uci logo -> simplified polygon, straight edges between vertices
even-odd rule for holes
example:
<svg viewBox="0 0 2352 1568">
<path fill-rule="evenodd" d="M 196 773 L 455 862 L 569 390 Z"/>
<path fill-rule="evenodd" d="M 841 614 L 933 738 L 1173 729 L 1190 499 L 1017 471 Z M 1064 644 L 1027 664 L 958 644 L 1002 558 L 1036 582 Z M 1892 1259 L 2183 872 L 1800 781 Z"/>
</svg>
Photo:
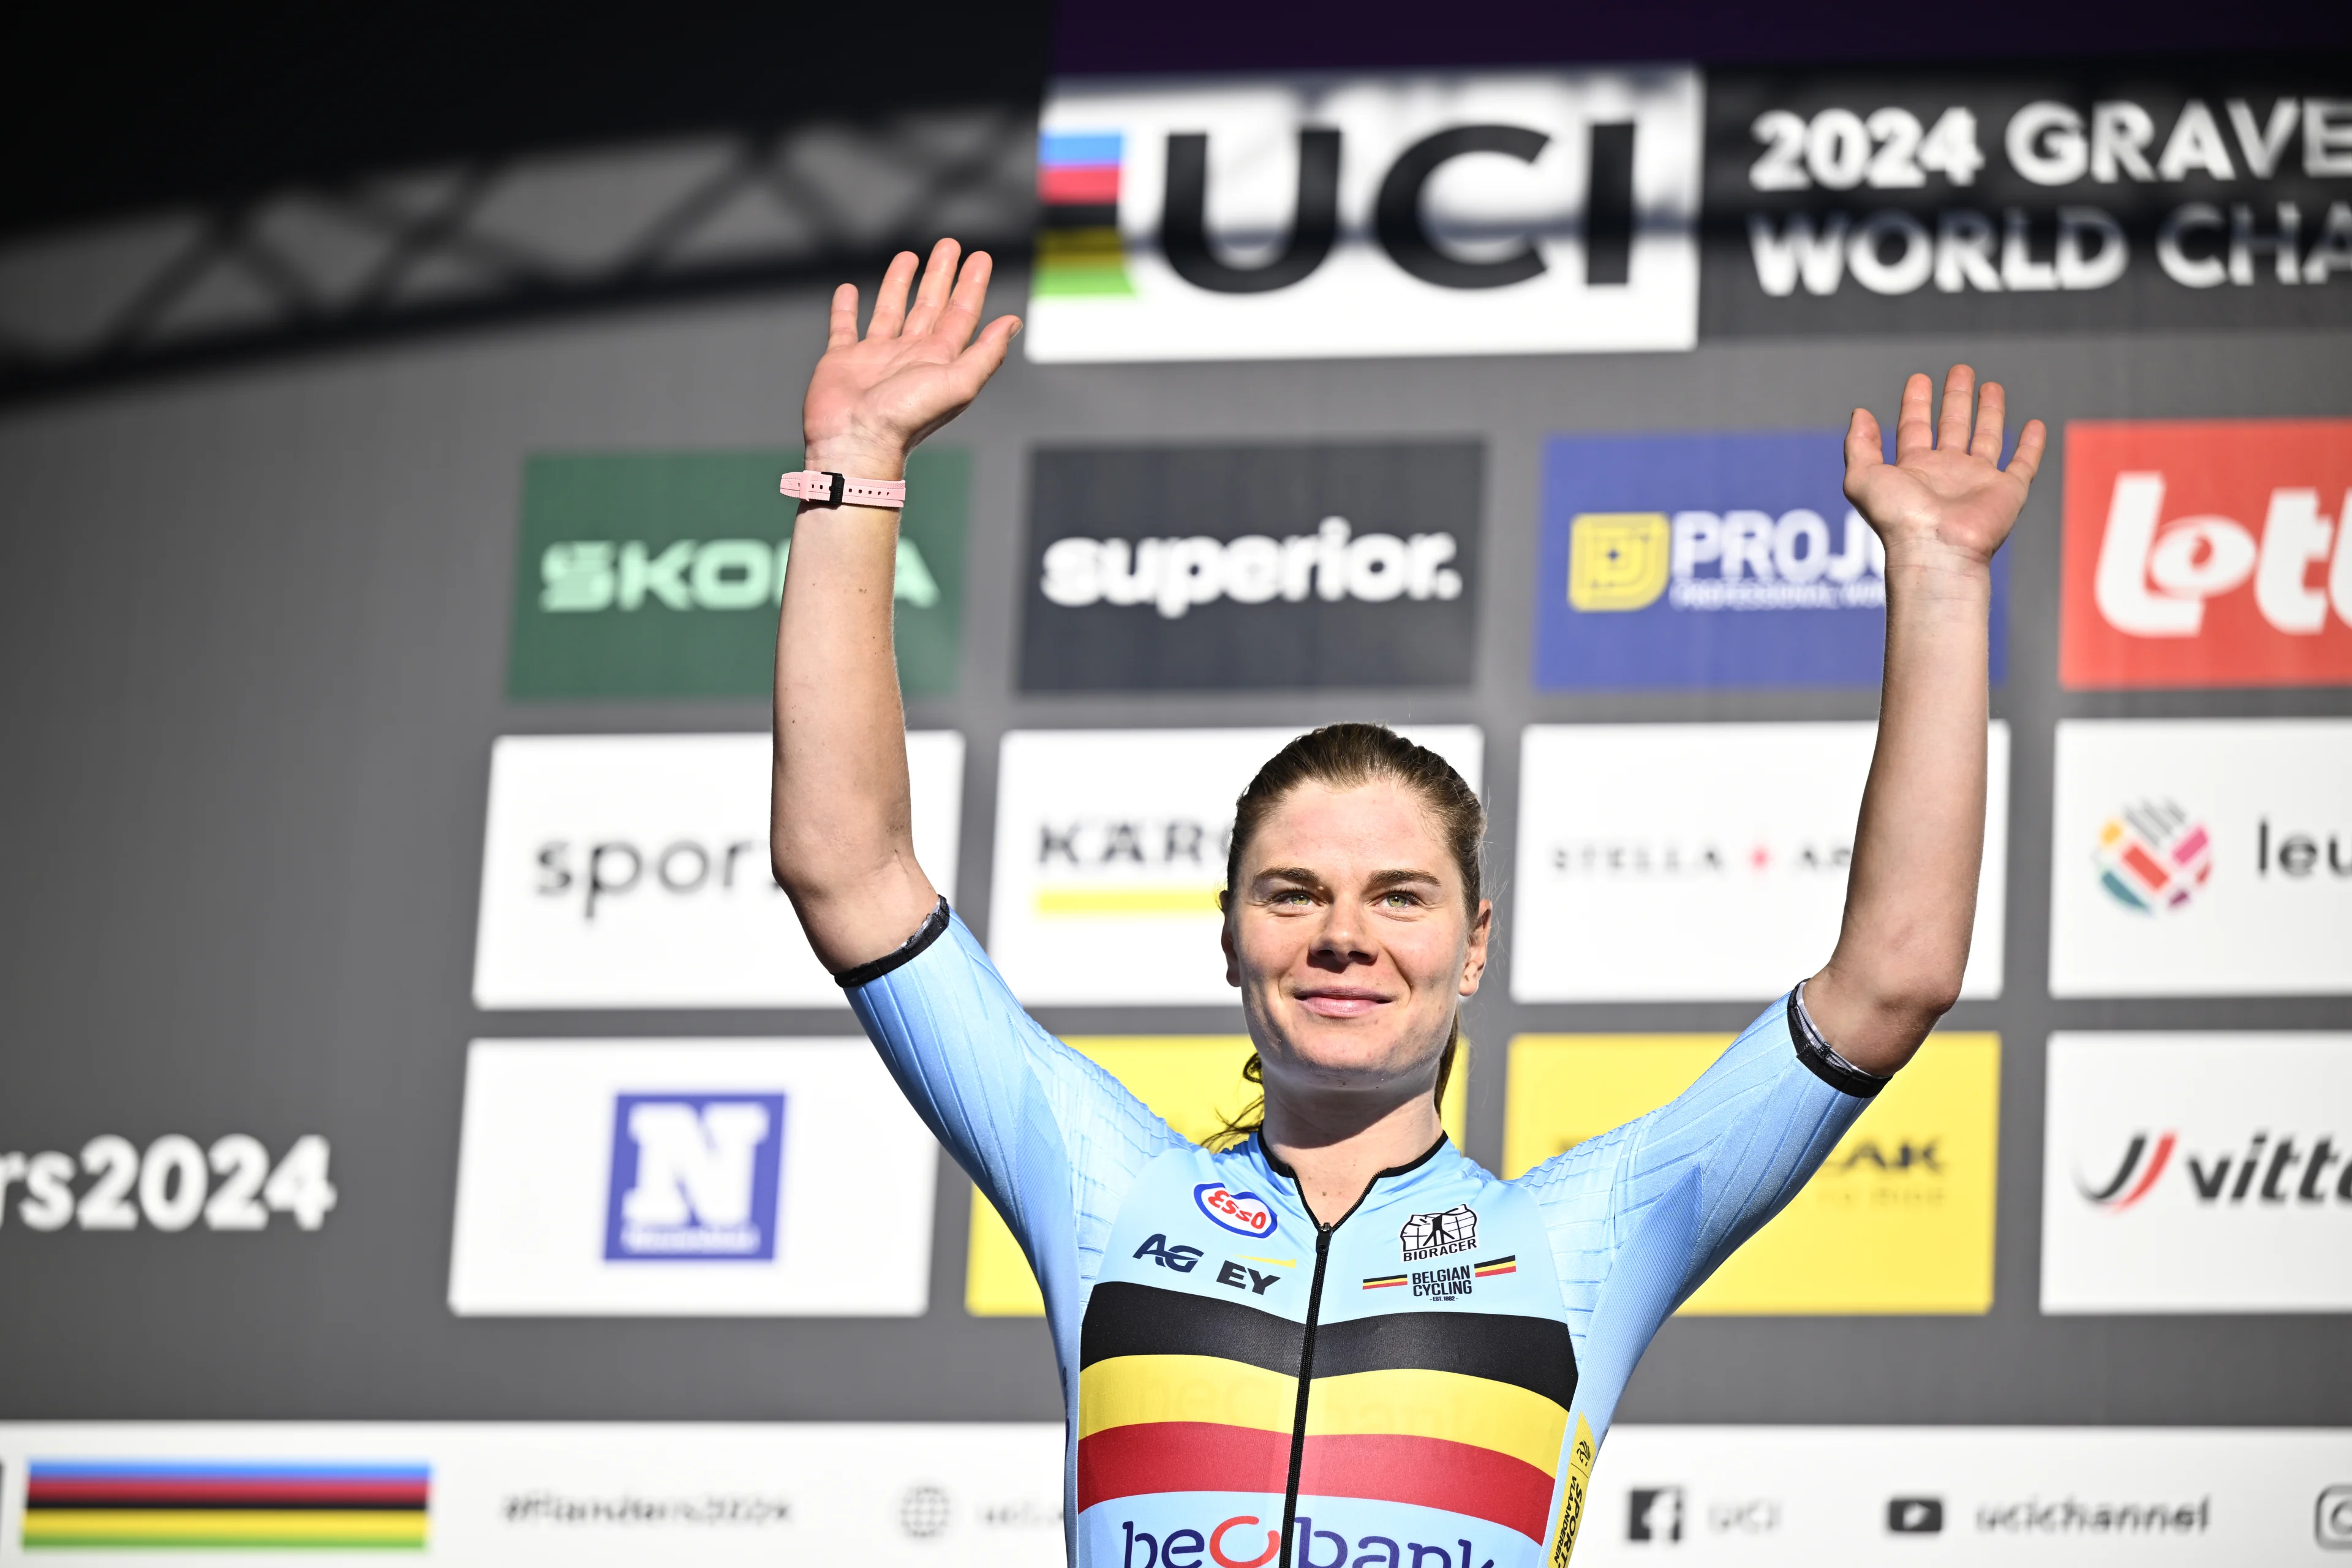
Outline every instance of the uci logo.
<svg viewBox="0 0 2352 1568">
<path fill-rule="evenodd" d="M 1261 1239 L 1275 1234 L 1278 1224 L 1269 1205 L 1255 1193 L 1235 1193 L 1221 1183 L 1203 1183 L 1194 1188 L 1194 1200 L 1203 1214 L 1220 1226 L 1233 1232 Z"/>
</svg>

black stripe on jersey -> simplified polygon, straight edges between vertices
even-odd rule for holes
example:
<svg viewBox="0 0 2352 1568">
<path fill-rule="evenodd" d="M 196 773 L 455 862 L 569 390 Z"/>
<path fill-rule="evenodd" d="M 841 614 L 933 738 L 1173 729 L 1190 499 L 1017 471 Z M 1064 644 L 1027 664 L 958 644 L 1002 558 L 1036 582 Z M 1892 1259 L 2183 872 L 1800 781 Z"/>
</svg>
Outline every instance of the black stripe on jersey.
<svg viewBox="0 0 2352 1568">
<path fill-rule="evenodd" d="M 1122 1281 L 1107 1281 L 1095 1286 L 1084 1318 L 1081 1335 L 1081 1368 L 1118 1356 L 1181 1354 L 1221 1357 L 1294 1377 L 1297 1374 L 1305 1333 L 1305 1324 L 1231 1300 Z"/>
<path fill-rule="evenodd" d="M 1318 1325 L 1314 1373 L 1317 1379 L 1372 1371 L 1422 1369 L 1459 1373 L 1519 1386 L 1566 1407 L 1571 1404 L 1579 1375 L 1567 1325 L 1556 1321 L 1525 1316 L 1444 1311 L 1417 1311 L 1382 1314 Z"/>
</svg>

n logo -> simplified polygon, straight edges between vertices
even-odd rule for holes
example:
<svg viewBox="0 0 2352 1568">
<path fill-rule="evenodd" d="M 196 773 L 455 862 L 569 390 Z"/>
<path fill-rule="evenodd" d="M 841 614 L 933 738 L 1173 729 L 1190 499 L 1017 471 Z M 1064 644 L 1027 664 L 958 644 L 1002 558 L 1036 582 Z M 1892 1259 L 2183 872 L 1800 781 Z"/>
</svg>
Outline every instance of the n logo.
<svg viewBox="0 0 2352 1568">
<path fill-rule="evenodd" d="M 625 1095 L 616 1096 L 604 1255 L 607 1260 L 773 1260 L 785 1097 L 780 1094 Z"/>
</svg>

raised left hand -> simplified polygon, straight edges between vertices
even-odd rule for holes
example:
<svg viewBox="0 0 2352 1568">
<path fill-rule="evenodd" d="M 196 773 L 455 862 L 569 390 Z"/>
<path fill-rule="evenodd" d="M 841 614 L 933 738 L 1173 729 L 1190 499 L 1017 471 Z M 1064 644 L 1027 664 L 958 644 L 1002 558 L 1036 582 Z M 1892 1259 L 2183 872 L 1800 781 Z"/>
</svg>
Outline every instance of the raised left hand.
<svg viewBox="0 0 2352 1568">
<path fill-rule="evenodd" d="M 1922 373 L 1906 381 L 1897 423 L 1895 462 L 1884 462 L 1881 427 L 1869 409 L 1855 408 L 1847 433 L 1845 494 L 1879 534 L 1891 557 L 1919 550 L 1953 552 L 1979 563 L 1989 562 L 2013 527 L 2046 446 L 2046 426 L 2038 419 L 2026 424 L 2008 468 L 2000 465 L 2005 398 L 2000 384 L 1988 381 L 1978 396 L 1973 435 L 1969 426 L 1975 372 L 1966 364 L 1953 366 L 1946 379 L 1940 424 L 1931 421 L 1932 382 Z"/>
</svg>

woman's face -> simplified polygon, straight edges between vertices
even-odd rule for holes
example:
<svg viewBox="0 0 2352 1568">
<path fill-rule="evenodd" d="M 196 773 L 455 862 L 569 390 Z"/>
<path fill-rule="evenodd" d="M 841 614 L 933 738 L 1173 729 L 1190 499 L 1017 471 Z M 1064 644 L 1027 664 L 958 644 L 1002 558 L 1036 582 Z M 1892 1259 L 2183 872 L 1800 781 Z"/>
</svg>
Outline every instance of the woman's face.
<svg viewBox="0 0 2352 1568">
<path fill-rule="evenodd" d="M 1476 993 L 1485 964 L 1492 906 L 1470 907 L 1465 886 L 1432 812 L 1409 787 L 1385 781 L 1340 791 L 1311 781 L 1296 788 L 1271 811 L 1244 848 L 1223 930 L 1228 981 L 1239 987 L 1271 1098 L 1341 1092 L 1392 1100 L 1429 1092 L 1460 999 Z"/>
</svg>

